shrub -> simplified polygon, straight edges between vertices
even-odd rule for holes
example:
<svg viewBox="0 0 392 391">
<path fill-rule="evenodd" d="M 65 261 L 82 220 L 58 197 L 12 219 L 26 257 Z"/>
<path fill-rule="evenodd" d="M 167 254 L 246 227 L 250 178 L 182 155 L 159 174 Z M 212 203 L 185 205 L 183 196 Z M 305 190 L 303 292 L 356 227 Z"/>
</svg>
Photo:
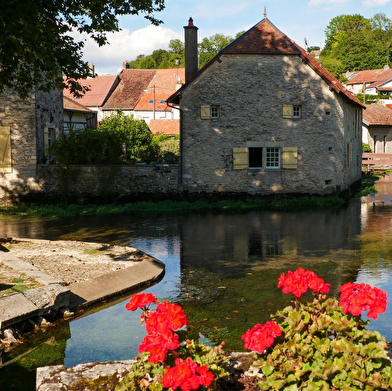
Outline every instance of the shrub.
<svg viewBox="0 0 392 391">
<path fill-rule="evenodd" d="M 362 152 L 365 153 L 371 153 L 373 152 L 370 146 L 368 145 L 370 144 L 362 143 Z"/>
<path fill-rule="evenodd" d="M 57 162 L 63 165 L 76 164 L 116 164 L 131 163 L 137 161 L 142 161 L 154 153 L 154 146 L 152 142 L 152 135 L 148 127 L 144 121 L 136 120 L 131 116 L 124 116 L 120 110 L 106 118 L 102 121 L 99 127 L 90 127 L 83 130 L 75 130 L 71 128 L 67 135 L 63 135 L 53 142 L 52 146 L 49 149 L 49 153 L 52 154 Z"/>
<path fill-rule="evenodd" d="M 345 284 L 340 289 L 341 295 L 340 302 L 333 298 L 325 299 L 325 295 L 329 290 L 329 284 L 326 284 L 312 272 L 300 268 L 296 271 L 281 275 L 278 286 L 283 288 L 284 293 L 291 293 L 295 295 L 294 306 L 289 306 L 272 316 L 274 325 L 267 329 L 275 332 L 261 333 L 262 325 L 249 330 L 244 335 L 245 347 L 257 352 L 253 366 L 259 372 L 260 378 L 259 387 L 263 390 L 385 390 L 392 388 L 392 367 L 385 350 L 386 343 L 379 333 L 366 330 L 365 326 L 370 322 L 361 320 L 361 311 L 368 310 L 367 316 L 376 319 L 380 313 L 385 312 L 387 301 L 386 292 L 365 284 Z M 315 296 L 311 303 L 300 302 L 301 297 L 310 288 Z M 283 336 L 279 337 L 279 328 Z"/>
</svg>

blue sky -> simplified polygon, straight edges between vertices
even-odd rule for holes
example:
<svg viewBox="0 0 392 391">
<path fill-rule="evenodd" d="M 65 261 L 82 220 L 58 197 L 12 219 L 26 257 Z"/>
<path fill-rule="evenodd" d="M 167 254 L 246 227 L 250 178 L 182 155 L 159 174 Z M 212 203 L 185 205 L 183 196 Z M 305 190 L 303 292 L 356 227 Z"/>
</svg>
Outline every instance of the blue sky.
<svg viewBox="0 0 392 391">
<path fill-rule="evenodd" d="M 384 13 L 387 17 L 392 18 L 392 0 L 265 0 L 261 1 L 251 0 L 203 0 L 199 1 L 191 0 L 165 0 L 166 9 L 155 16 L 164 22 L 158 27 L 152 26 L 141 16 L 128 16 L 120 18 L 120 24 L 122 31 L 109 34 L 110 44 L 100 48 L 87 40 L 84 52 L 84 59 L 89 62 L 94 62 L 95 70 L 98 74 L 115 74 L 121 69 L 123 61 L 135 59 L 137 55 L 142 54 L 148 55 L 157 49 L 167 49 L 171 39 L 178 39 L 183 40 L 183 26 L 187 25 L 189 17 L 193 18 L 195 24 L 199 29 L 199 42 L 205 37 L 209 37 L 218 33 L 234 37 L 237 33 L 248 29 L 263 19 L 265 6 L 268 19 L 278 28 L 303 47 L 305 36 L 310 46 L 323 46 L 325 37 L 323 32 L 333 17 L 344 14 L 360 14 L 368 19 L 377 13 Z"/>
</svg>

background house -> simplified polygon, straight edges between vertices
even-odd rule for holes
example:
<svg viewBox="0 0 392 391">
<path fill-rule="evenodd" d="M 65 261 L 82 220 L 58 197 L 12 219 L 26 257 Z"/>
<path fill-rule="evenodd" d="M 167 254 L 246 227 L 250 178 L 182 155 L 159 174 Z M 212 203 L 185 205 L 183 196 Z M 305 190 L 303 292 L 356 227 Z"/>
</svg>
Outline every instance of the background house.
<svg viewBox="0 0 392 391">
<path fill-rule="evenodd" d="M 105 75 L 101 76 L 95 76 L 94 78 L 82 79 L 77 81 L 83 86 L 87 86 L 89 89 L 83 96 L 79 97 L 74 97 L 68 89 L 64 89 L 64 96 L 80 104 L 97 113 L 97 121 L 99 122 L 103 119 L 103 115 L 102 108 L 107 100 L 115 89 L 119 82 L 119 77 L 116 75 Z"/>
<path fill-rule="evenodd" d="M 265 18 L 221 51 L 201 70 L 186 77 L 186 84 L 168 99 L 169 104 L 178 104 L 181 110 L 181 141 L 180 184 L 183 190 L 191 192 L 243 192 L 255 194 L 298 193 L 326 194 L 346 190 L 361 179 L 361 157 L 362 151 L 361 128 L 363 104 L 309 54 L 290 39 Z M 185 51 L 187 56 L 194 45 L 197 29 L 191 21 L 185 28 Z"/>
<path fill-rule="evenodd" d="M 65 96 L 64 95 L 63 100 L 64 120 L 63 123 L 64 131 L 67 132 L 69 128 L 78 129 L 83 129 L 89 126 L 97 126 L 97 112 L 93 111 L 73 100 Z"/>
<path fill-rule="evenodd" d="M 102 108 L 105 116 L 109 115 L 114 111 L 120 109 L 127 115 L 131 114 L 136 118 L 144 119 L 147 124 L 152 120 L 166 119 L 173 120 L 179 120 L 179 111 L 167 105 L 166 101 L 168 97 L 181 87 L 185 78 L 185 71 L 183 68 L 175 69 L 132 69 L 124 68 L 119 75 L 119 83 Z"/>
<path fill-rule="evenodd" d="M 363 114 L 362 135 L 363 142 L 369 145 L 374 153 L 385 153 L 392 154 L 392 110 L 384 105 L 366 105 L 366 109 Z"/>
<path fill-rule="evenodd" d="M 355 94 L 361 94 L 364 92 L 369 95 L 377 95 L 379 91 L 383 96 L 389 97 L 392 92 L 392 69 L 390 69 L 388 65 L 385 65 L 383 69 L 357 71 L 353 77 L 345 84 L 347 88 Z"/>
</svg>

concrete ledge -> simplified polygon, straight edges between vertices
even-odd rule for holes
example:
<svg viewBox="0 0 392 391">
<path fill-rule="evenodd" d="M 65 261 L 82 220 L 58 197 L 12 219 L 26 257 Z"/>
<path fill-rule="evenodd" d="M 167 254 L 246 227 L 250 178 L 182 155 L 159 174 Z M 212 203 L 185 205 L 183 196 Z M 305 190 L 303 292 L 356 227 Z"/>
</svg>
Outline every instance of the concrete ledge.
<svg viewBox="0 0 392 391">
<path fill-rule="evenodd" d="M 111 272 L 97 278 L 72 284 L 69 288 L 71 293 L 70 305 L 70 309 L 73 310 L 86 307 L 96 302 L 121 294 L 125 292 L 157 281 L 162 278 L 165 272 L 165 267 L 164 263 L 154 258 L 148 256 L 141 262 L 133 266 L 117 271 Z"/>
</svg>

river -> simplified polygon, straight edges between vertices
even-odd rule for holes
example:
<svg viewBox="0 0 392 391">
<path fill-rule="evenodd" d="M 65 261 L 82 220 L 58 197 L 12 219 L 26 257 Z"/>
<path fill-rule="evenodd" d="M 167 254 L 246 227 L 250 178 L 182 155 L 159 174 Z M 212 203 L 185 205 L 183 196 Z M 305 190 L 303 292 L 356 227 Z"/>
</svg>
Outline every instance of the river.
<svg viewBox="0 0 392 391">
<path fill-rule="evenodd" d="M 174 301 L 182 305 L 195 332 L 205 343 L 215 344 L 224 340 L 228 350 L 243 350 L 241 335 L 256 323 L 262 323 L 270 319 L 270 314 L 290 303 L 290 297 L 277 288 L 277 279 L 281 273 L 301 267 L 312 270 L 331 285 L 331 294 L 337 295 L 340 286 L 348 281 L 369 283 L 387 291 L 388 297 L 392 298 L 392 209 L 388 182 L 379 185 L 383 190 L 378 194 L 354 200 L 347 207 L 337 210 L 286 212 L 255 211 L 243 213 L 198 213 L 156 216 L 146 215 L 140 216 L 80 217 L 63 219 L 15 218 L 3 217 L 0 221 L 0 236 L 63 240 L 80 240 L 133 246 L 163 261 L 166 265 L 166 273 L 162 281 L 146 290 L 161 298 Z M 137 353 L 137 348 L 144 336 L 144 328 L 140 326 L 140 313 L 130 313 L 125 310 L 128 295 L 89 311 L 71 322 L 47 332 L 8 354 L 2 354 L 3 366 L 0 370 L 0 390 L 33 390 L 34 371 L 37 366 L 63 364 L 69 367 L 79 363 L 133 358 Z M 369 328 L 380 331 L 388 340 L 392 340 L 392 304 L 386 312 L 370 323 Z M 23 386 L 16 380 L 22 376 Z"/>
</svg>

